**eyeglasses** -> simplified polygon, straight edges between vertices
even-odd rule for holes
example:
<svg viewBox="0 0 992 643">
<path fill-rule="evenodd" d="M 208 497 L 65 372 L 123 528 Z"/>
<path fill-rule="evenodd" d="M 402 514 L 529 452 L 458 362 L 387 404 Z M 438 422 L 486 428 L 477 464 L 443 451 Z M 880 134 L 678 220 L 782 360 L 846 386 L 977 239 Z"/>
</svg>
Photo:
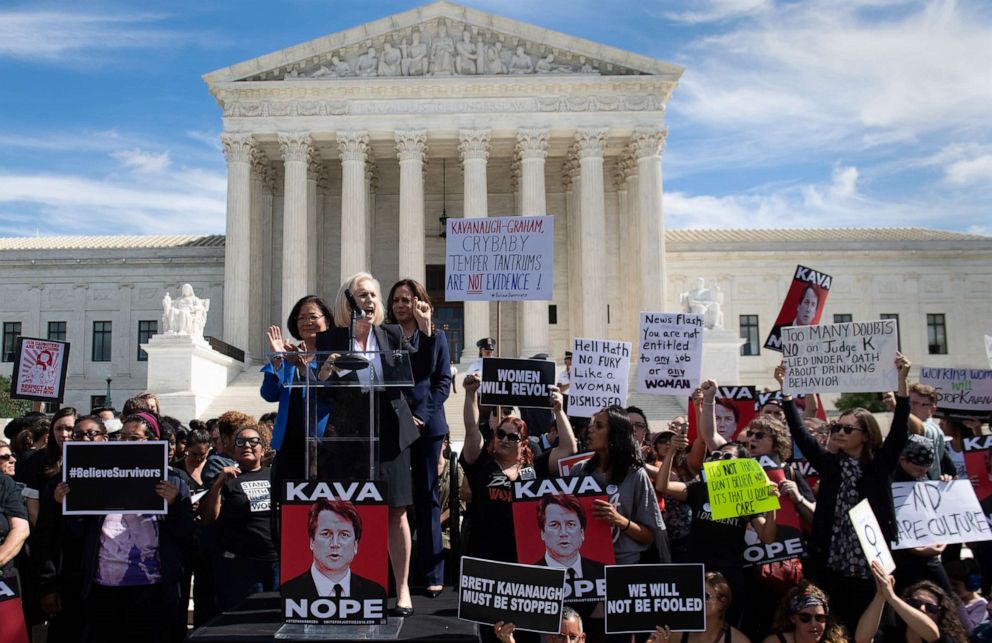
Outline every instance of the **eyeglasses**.
<svg viewBox="0 0 992 643">
<path fill-rule="evenodd" d="M 97 440 L 107 434 L 99 431 L 78 431 L 73 433 L 72 437 L 76 440 Z"/>
<path fill-rule="evenodd" d="M 122 441 L 147 441 L 147 437 L 143 435 L 130 434 L 122 437 Z"/>
<path fill-rule="evenodd" d="M 809 623 L 815 619 L 817 623 L 825 623 L 827 618 L 826 614 L 812 614 L 805 612 L 800 612 L 796 614 L 798 620 L 802 623 Z"/>
<path fill-rule="evenodd" d="M 512 442 L 519 442 L 522 436 L 518 433 L 511 433 L 507 432 L 501 428 L 497 428 L 495 432 L 495 436 L 499 439 L 503 439 Z"/>
<path fill-rule="evenodd" d="M 920 609 L 921 608 L 931 615 L 936 615 L 941 612 L 941 608 L 939 605 L 913 598 L 905 600 L 907 604 L 916 609 Z"/>
<path fill-rule="evenodd" d="M 682 422 L 670 422 L 668 426 L 672 429 L 676 430 L 680 430 L 688 428 L 688 423 Z"/>
<path fill-rule="evenodd" d="M 762 439 L 768 435 L 764 432 L 760 431 L 746 431 L 745 434 L 746 437 L 758 440 Z"/>
<path fill-rule="evenodd" d="M 0 461 L 8 461 L 16 457 L 14 455 L 13 453 L 7 453 L 5 454 L 0 454 Z"/>
<path fill-rule="evenodd" d="M 714 451 L 709 454 L 708 460 L 713 461 L 728 460 L 736 457 L 735 453 L 728 451 Z"/>
<path fill-rule="evenodd" d="M 315 323 L 317 322 L 325 317 L 324 315 L 313 315 L 305 317 L 298 317 L 296 321 L 301 322 Z"/>
<path fill-rule="evenodd" d="M 859 427 L 835 423 L 830 426 L 830 433 L 833 434 L 843 431 L 844 433 L 849 435 L 855 431 L 864 431 Z"/>
<path fill-rule="evenodd" d="M 234 439 L 235 447 L 242 448 L 247 445 L 253 448 L 258 447 L 261 443 L 261 438 L 256 437 L 248 438 L 239 437 Z"/>
</svg>

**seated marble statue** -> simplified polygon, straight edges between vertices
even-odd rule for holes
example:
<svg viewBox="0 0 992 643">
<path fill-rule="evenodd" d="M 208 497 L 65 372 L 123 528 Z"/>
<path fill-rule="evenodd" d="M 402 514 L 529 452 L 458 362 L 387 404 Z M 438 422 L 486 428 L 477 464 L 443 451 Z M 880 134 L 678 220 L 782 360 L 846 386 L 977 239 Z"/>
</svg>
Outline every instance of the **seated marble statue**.
<svg viewBox="0 0 992 643">
<path fill-rule="evenodd" d="M 724 322 L 722 309 L 723 299 L 723 294 L 718 285 L 714 285 L 713 289 L 708 289 L 705 284 L 705 279 L 700 277 L 695 288 L 686 293 L 680 294 L 680 301 L 683 305 L 685 312 L 703 315 L 704 328 L 713 329 L 722 329 Z"/>
<path fill-rule="evenodd" d="M 184 284 L 181 289 L 181 296 L 173 301 L 168 291 L 163 300 L 163 334 L 168 335 L 183 335 L 203 340 L 203 333 L 210 303 L 210 299 L 201 299 L 195 296 L 192 286 L 188 284 Z"/>
</svg>

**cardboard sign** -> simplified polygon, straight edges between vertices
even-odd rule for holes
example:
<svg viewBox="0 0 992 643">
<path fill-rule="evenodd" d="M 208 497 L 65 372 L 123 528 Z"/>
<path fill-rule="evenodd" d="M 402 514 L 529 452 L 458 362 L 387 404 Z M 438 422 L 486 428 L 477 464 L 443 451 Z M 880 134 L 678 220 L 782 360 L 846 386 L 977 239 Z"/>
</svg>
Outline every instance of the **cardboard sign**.
<svg viewBox="0 0 992 643">
<path fill-rule="evenodd" d="M 758 399 L 759 395 L 755 386 L 720 386 L 717 390 L 714 407 L 715 419 L 714 430 L 728 441 L 734 441 L 736 437 L 758 413 Z M 696 406 L 690 398 L 687 408 L 687 414 L 689 426 L 687 436 L 691 444 L 697 438 L 699 429 L 699 418 L 696 412 Z"/>
<path fill-rule="evenodd" d="M 795 395 L 802 393 L 876 392 L 893 390 L 897 387 L 898 375 L 895 363 L 898 342 L 895 319 L 868 322 L 854 322 L 816 326 L 784 328 L 782 349 L 786 372 L 783 392 Z"/>
<path fill-rule="evenodd" d="M 566 572 L 562 569 L 507 563 L 462 556 L 461 563 L 458 617 L 463 620 L 492 625 L 500 621 L 513 622 L 517 629 L 558 634 L 560 627 Z"/>
<path fill-rule="evenodd" d="M 594 519 L 593 506 L 595 500 L 608 501 L 608 497 L 598 482 L 591 475 L 521 481 L 514 482 L 513 513 L 518 562 L 529 564 L 570 570 L 565 587 L 565 601 L 569 603 L 601 601 L 605 596 L 604 566 L 615 563 L 610 526 L 606 522 Z"/>
<path fill-rule="evenodd" d="M 752 525 L 748 524 L 745 534 L 746 545 L 743 556 L 745 567 L 805 557 L 806 547 L 798 511 L 793 500 L 782 493 L 780 500 L 781 506 L 776 514 L 776 531 L 775 540 L 770 543 L 761 542 Z M 757 459 L 770 480 L 777 485 L 786 478 L 784 467 L 766 455 Z"/>
<path fill-rule="evenodd" d="M 64 394 L 70 344 L 66 342 L 23 337 L 17 337 L 14 355 L 14 361 L 11 377 L 10 397 L 14 399 L 22 399 L 38 401 L 62 402 Z"/>
<path fill-rule="evenodd" d="M 560 458 L 558 462 L 558 472 L 560 476 L 565 477 L 570 475 L 573 468 L 580 463 L 591 459 L 594 454 L 591 452 L 585 452 L 562 458 Z"/>
<path fill-rule="evenodd" d="M 650 565 L 615 565 L 606 567 L 607 591 L 605 630 L 607 634 L 654 632 L 656 626 L 667 626 L 676 631 L 704 631 L 706 627 L 705 597 L 706 593 L 704 564 L 654 564 Z"/>
<path fill-rule="evenodd" d="M 969 480 L 953 480 L 948 482 L 928 481 L 893 483 L 892 492 L 899 540 L 892 549 L 902 549 L 939 544 L 965 543 L 992 539 L 992 531 Z"/>
<path fill-rule="evenodd" d="M 939 413 L 955 415 L 988 416 L 992 411 L 992 370 L 944 368 L 931 368 L 923 367 L 920 372 L 920 383 L 933 386 L 938 396 L 937 408 Z"/>
<path fill-rule="evenodd" d="M 863 499 L 848 512 L 851 523 L 855 531 L 863 552 L 869 564 L 874 560 L 878 560 L 887 574 L 891 574 L 895 570 L 896 565 L 876 518 L 867 499 Z"/>
<path fill-rule="evenodd" d="M 514 359 L 506 358 L 483 358 L 481 382 L 479 389 L 481 405 L 494 406 L 515 406 L 523 408 L 550 408 L 550 387 L 555 386 L 555 363 L 548 360 Z"/>
<path fill-rule="evenodd" d="M 167 479 L 168 463 L 168 441 L 75 442 L 67 440 L 63 445 L 63 480 L 69 484 L 71 491 L 63 499 L 63 515 L 103 515 L 112 513 L 131 514 L 167 514 L 167 502 L 155 492 L 156 484 Z"/>
<path fill-rule="evenodd" d="M 511 216 L 507 217 L 453 218 L 447 220 L 446 237 L 445 301 L 537 300 L 548 301 L 552 300 L 553 275 L 554 216 Z"/>
<path fill-rule="evenodd" d="M 770 482 L 760 463 L 752 458 L 734 458 L 725 460 L 713 461 L 704 463 L 705 476 L 713 520 L 717 520 L 758 514 L 781 508 L 778 498 L 768 494 Z"/>
<path fill-rule="evenodd" d="M 794 274 L 792 283 L 774 324 L 763 346 L 769 350 L 782 351 L 782 329 L 786 327 L 814 325 L 819 323 L 832 282 L 832 277 L 816 270 L 799 265 Z"/>
<path fill-rule="evenodd" d="M 580 339 L 576 338 L 573 345 L 573 363 L 569 393 L 568 416 L 588 418 L 607 406 L 614 405 L 625 407 L 627 402 L 631 349 L 631 343 L 622 341 Z"/>
<path fill-rule="evenodd" d="M 702 356 L 703 316 L 698 314 L 641 312 L 640 329 L 640 353 L 638 362 L 636 391 L 658 395 L 689 394 L 699 385 Z"/>
<path fill-rule="evenodd" d="M 280 593 L 282 617 L 286 623 L 367 625 L 386 622 L 387 550 L 385 486 L 381 481 L 348 481 L 286 482 L 282 490 L 281 519 Z M 314 529 L 310 531 L 311 519 Z"/>
</svg>

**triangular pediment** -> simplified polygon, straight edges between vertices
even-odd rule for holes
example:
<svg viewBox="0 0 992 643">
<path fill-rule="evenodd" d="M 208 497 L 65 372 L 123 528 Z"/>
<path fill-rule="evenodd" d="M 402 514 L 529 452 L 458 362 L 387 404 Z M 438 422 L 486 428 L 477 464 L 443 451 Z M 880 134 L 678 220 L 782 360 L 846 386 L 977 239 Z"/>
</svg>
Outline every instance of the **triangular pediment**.
<svg viewBox="0 0 992 643">
<path fill-rule="evenodd" d="M 627 76 L 638 75 L 661 76 L 677 82 L 683 70 L 679 66 L 442 0 L 339 32 L 206 74 L 203 79 L 211 86 L 226 82 L 299 80 L 328 81 L 351 78 L 379 78 L 476 76 L 577 75 Z"/>
</svg>

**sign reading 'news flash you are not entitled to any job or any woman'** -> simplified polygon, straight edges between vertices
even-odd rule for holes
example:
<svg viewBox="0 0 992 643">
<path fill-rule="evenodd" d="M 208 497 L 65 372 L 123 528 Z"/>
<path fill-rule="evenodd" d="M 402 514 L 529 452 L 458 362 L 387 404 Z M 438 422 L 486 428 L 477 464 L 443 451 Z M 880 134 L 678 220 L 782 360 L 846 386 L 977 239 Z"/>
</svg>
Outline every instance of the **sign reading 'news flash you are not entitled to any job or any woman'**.
<svg viewBox="0 0 992 643">
<path fill-rule="evenodd" d="M 445 301 L 491 301 L 496 300 L 519 301 L 548 301 L 552 299 L 553 269 L 554 220 L 552 216 L 512 216 L 506 217 L 448 218 L 446 231 Z"/>
</svg>

